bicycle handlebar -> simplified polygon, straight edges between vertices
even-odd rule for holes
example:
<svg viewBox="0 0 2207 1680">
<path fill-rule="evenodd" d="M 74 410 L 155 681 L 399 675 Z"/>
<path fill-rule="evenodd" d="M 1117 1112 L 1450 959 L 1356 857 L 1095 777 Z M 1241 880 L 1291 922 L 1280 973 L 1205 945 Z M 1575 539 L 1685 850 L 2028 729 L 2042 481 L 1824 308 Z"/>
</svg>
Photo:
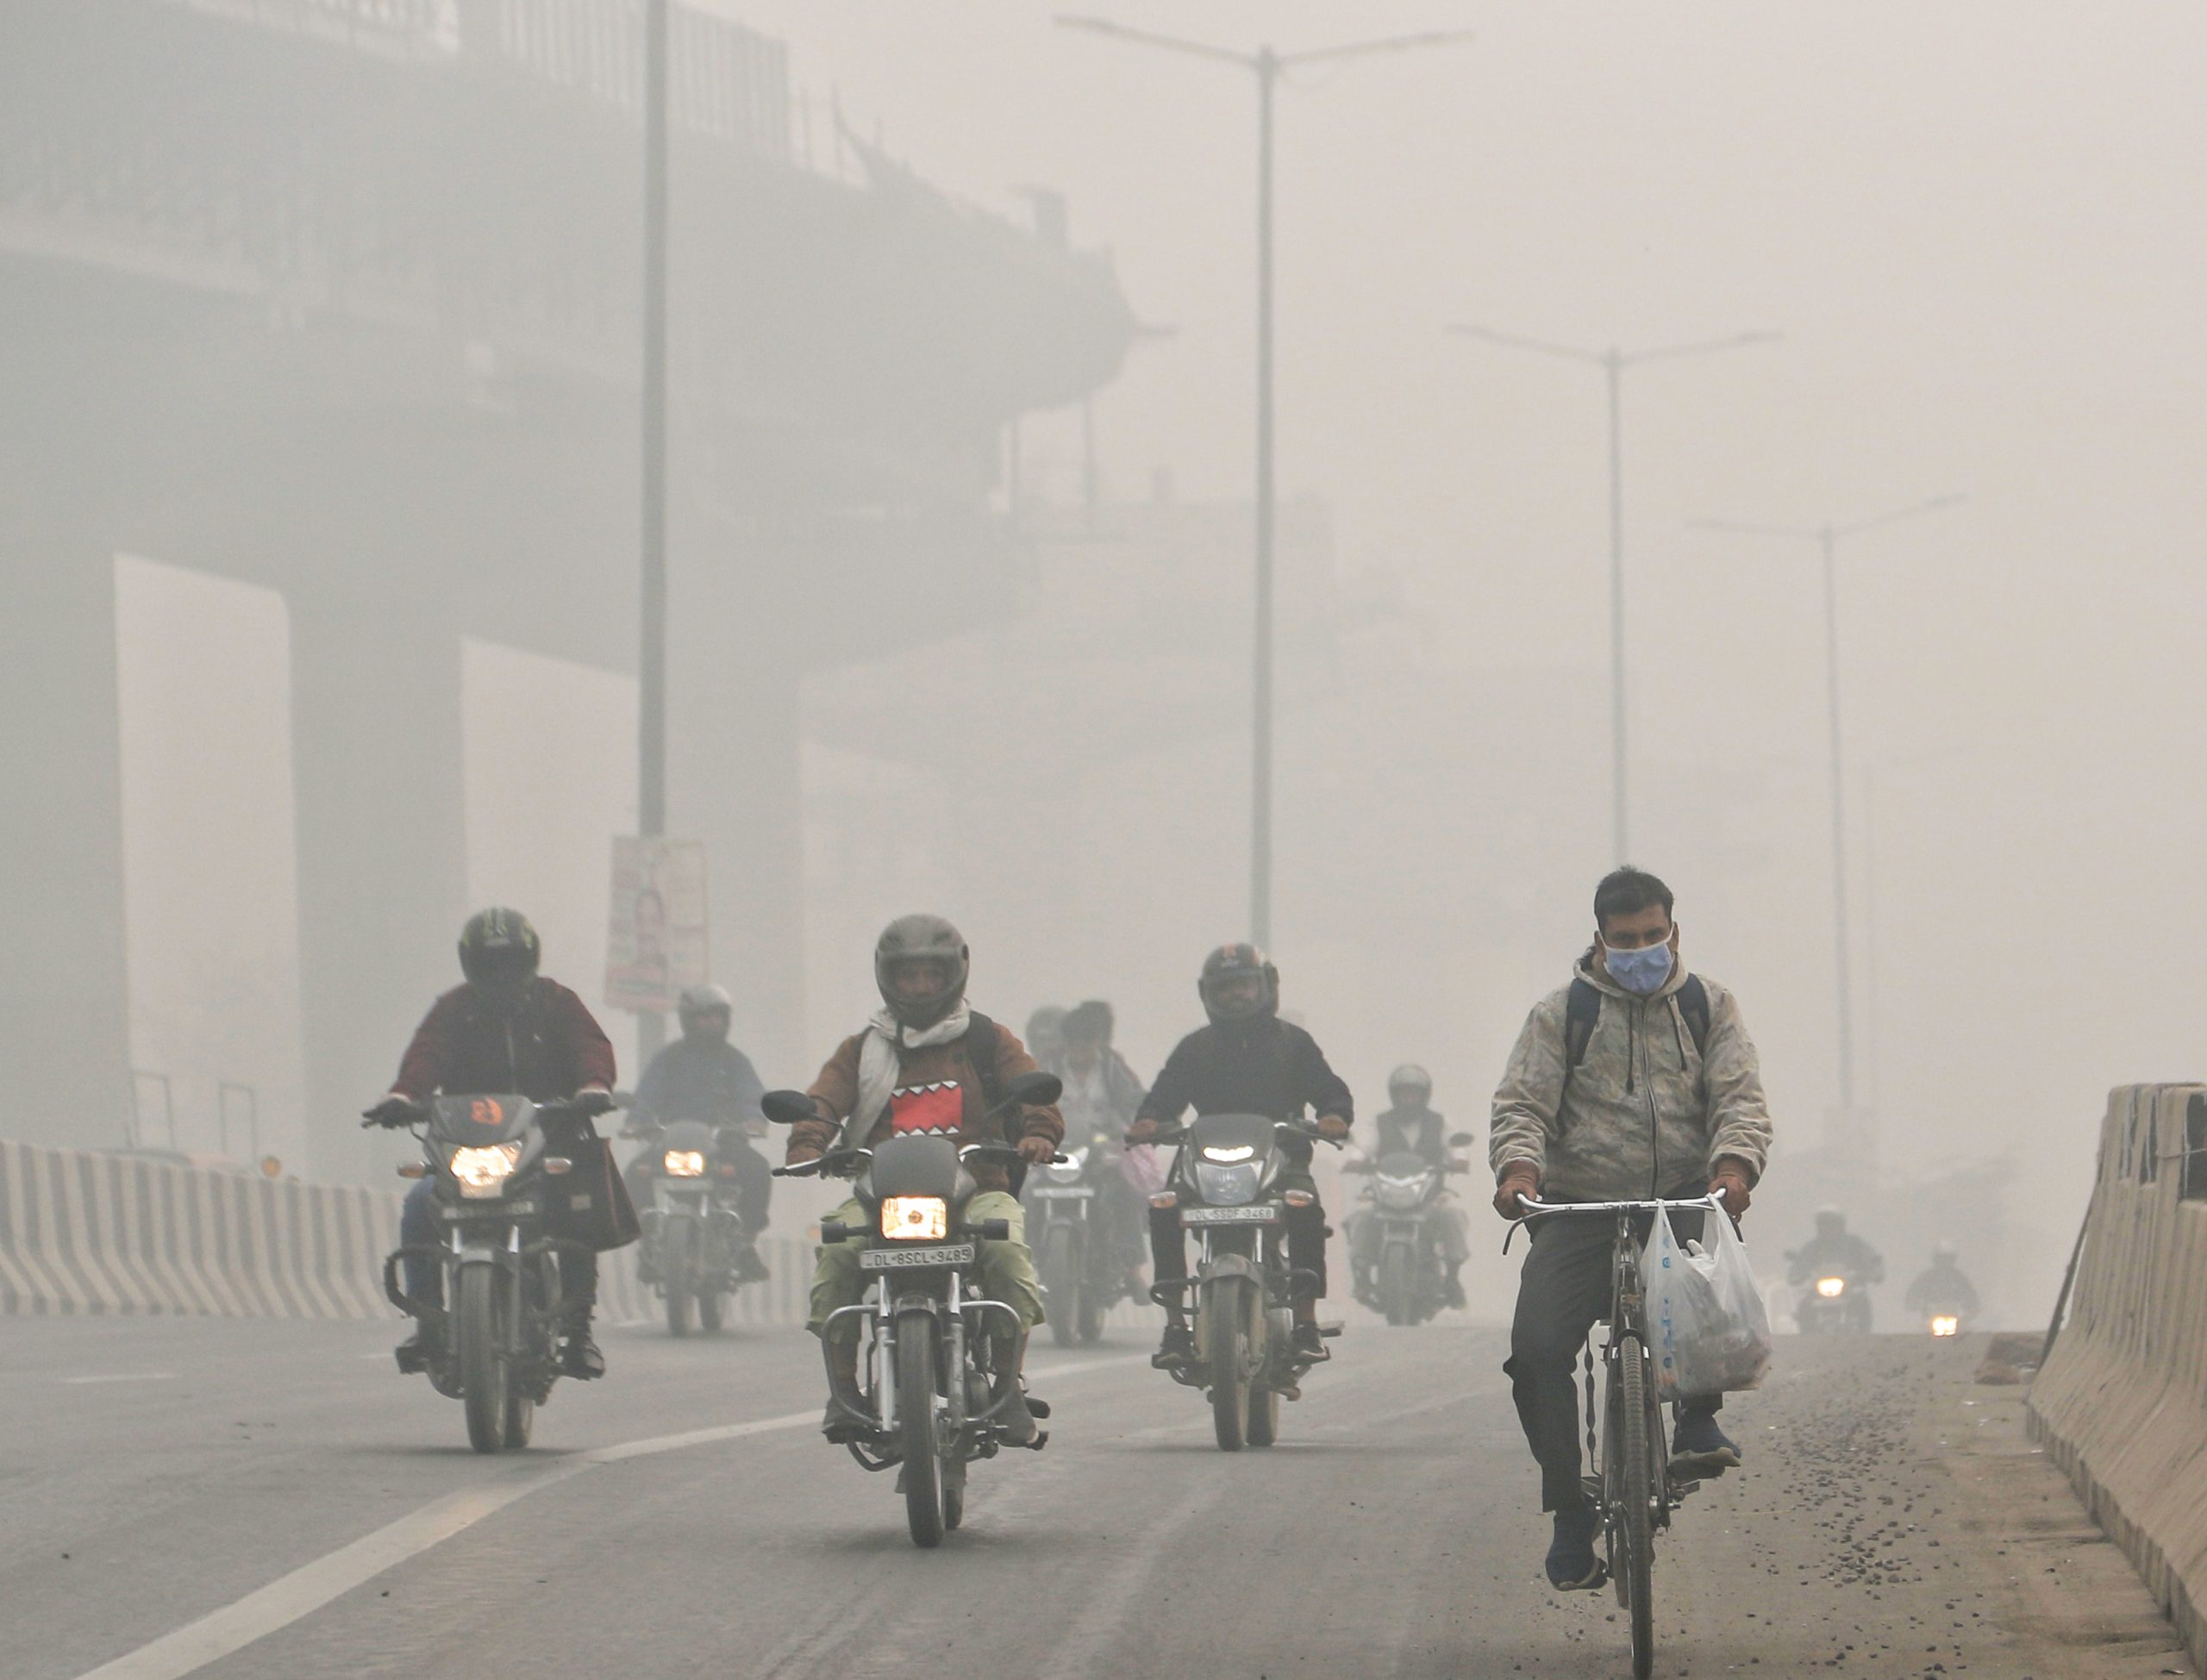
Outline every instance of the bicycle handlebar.
<svg viewBox="0 0 2207 1680">
<path fill-rule="evenodd" d="M 1516 1200 L 1527 1211 L 1526 1217 L 1555 1214 L 1614 1214 L 1622 1212 L 1642 1213 L 1674 1209 L 1711 1209 L 1721 1212 L 1727 1211 L 1721 1192 L 1714 1192 L 1693 1198 L 1559 1203 L 1545 1202 L 1520 1192 Z"/>
</svg>

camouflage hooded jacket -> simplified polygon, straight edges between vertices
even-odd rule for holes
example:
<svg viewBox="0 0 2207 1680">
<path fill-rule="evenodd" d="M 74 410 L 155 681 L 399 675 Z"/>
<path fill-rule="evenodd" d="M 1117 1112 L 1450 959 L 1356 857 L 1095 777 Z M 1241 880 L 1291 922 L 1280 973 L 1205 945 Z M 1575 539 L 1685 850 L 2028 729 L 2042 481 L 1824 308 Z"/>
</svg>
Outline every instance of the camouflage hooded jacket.
<svg viewBox="0 0 2207 1680">
<path fill-rule="evenodd" d="M 1660 991 L 1644 999 L 1626 992 L 1594 965 L 1588 953 L 1576 971 L 1601 993 L 1601 1009 L 1581 1063 L 1565 1077 L 1567 984 L 1544 998 L 1529 1015 L 1493 1100 L 1490 1159 L 1497 1172 L 1511 1161 L 1528 1160 L 1541 1171 L 1543 1195 L 1574 1200 L 1628 1199 L 1700 1190 L 1718 1156 L 1735 1156 L 1760 1178 L 1772 1135 L 1754 1049 L 1733 995 L 1704 977 L 1710 1012 L 1705 1052 L 1698 1051 L 1676 999 L 1688 971 L 1678 965 Z"/>
</svg>

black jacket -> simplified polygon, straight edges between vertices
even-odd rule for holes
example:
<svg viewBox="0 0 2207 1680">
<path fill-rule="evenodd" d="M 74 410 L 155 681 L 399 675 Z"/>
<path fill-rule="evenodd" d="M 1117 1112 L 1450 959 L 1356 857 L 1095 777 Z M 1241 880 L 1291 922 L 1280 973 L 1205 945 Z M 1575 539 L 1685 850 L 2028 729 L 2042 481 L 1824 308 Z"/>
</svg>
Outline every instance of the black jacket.
<svg viewBox="0 0 2207 1680">
<path fill-rule="evenodd" d="M 1448 1155 L 1443 1117 L 1429 1108 L 1390 1109 L 1376 1116 L 1377 1140 L 1376 1157 L 1399 1152 L 1416 1154 L 1435 1167 L 1446 1166 Z"/>
<path fill-rule="evenodd" d="M 700 1044 L 679 1038 L 656 1054 L 637 1086 L 632 1107 L 633 1118 L 639 1123 L 662 1125 L 682 1121 L 699 1121 L 722 1126 L 760 1120 L 764 1087 L 748 1056 L 724 1040 Z"/>
<path fill-rule="evenodd" d="M 1211 1024 L 1186 1035 L 1174 1049 L 1136 1115 L 1170 1126 L 1191 1106 L 1198 1115 L 1234 1113 L 1261 1115 L 1277 1121 L 1299 1120 L 1309 1111 L 1353 1121 L 1353 1096 L 1346 1083 L 1333 1071 L 1315 1040 L 1304 1029 L 1268 1015 L 1252 1021 Z M 1290 1140 L 1284 1147 L 1291 1157 L 1307 1161 L 1311 1149 L 1307 1141 Z"/>
</svg>

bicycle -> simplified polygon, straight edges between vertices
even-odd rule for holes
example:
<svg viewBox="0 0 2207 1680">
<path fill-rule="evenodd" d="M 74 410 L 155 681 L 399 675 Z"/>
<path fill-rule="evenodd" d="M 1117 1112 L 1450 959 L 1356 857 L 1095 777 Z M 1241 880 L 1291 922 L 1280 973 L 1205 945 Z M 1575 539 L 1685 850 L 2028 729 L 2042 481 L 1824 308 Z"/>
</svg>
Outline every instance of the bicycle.
<svg viewBox="0 0 2207 1680">
<path fill-rule="evenodd" d="M 1585 1477 L 1586 1493 L 1604 1514 L 1607 1574 L 1621 1608 L 1629 1611 L 1634 1680 L 1648 1680 L 1654 1659 L 1652 1573 L 1654 1537 L 1669 1526 L 1672 1511 L 1699 1483 L 1672 1477 L 1661 1406 L 1656 1396 L 1646 1315 L 1646 1296 L 1634 1217 L 1683 1208 L 1728 1215 L 1720 1195 L 1677 1200 L 1548 1203 L 1520 1193 L 1527 1220 L 1560 1215 L 1608 1215 L 1615 1218 L 1611 1302 L 1602 1357 L 1608 1372 L 1601 1427 L 1601 1455 L 1597 1458 L 1591 1340 L 1585 1361 L 1587 1462 L 1602 1465 L 1600 1476 Z"/>
</svg>

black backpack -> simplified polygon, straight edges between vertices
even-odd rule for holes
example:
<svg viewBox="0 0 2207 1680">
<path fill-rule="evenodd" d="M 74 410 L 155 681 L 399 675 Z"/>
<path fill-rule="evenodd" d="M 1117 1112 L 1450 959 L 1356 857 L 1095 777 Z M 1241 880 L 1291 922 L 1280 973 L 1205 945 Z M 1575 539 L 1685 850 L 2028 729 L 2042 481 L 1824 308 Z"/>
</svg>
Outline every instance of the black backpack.
<svg viewBox="0 0 2207 1680">
<path fill-rule="evenodd" d="M 1561 1121 L 1563 1102 L 1572 1072 L 1583 1062 L 1599 1018 L 1603 1000 L 1601 990 L 1584 977 L 1575 976 L 1570 985 L 1565 1025 L 1565 1069 L 1558 1101 L 1558 1122 Z M 1698 977 L 1690 974 L 1672 998 L 1693 1040 L 1697 1054 L 1705 1058 L 1711 1017 L 1707 990 Z"/>
</svg>

